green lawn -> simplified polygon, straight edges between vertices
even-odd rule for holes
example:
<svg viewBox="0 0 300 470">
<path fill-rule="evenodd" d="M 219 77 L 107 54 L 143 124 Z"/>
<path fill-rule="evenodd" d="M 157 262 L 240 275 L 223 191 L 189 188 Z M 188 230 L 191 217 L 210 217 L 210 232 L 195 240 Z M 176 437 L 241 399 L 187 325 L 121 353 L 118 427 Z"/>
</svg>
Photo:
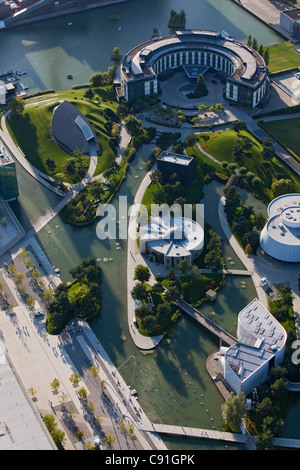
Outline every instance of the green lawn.
<svg viewBox="0 0 300 470">
<path fill-rule="evenodd" d="M 199 134 L 199 142 L 201 146 L 205 145 L 204 150 L 221 162 L 224 161 L 236 163 L 237 167 L 246 167 L 248 171 L 253 173 L 262 180 L 262 186 L 257 192 L 257 196 L 267 204 L 272 199 L 271 190 L 272 181 L 280 176 L 281 177 L 293 180 L 295 184 L 295 192 L 300 191 L 300 178 L 287 166 L 277 157 L 274 157 L 271 162 L 264 162 L 261 155 L 262 147 L 260 143 L 251 134 L 246 131 L 242 131 L 239 135 L 233 130 L 226 130 L 220 132 Z M 189 155 L 194 155 L 197 159 L 197 166 L 201 184 L 202 184 L 201 178 L 206 174 L 209 168 L 223 174 L 229 175 L 233 172 L 225 170 L 221 167 L 202 154 L 197 145 L 185 149 Z M 250 138 L 253 143 L 251 150 L 239 159 L 235 159 L 232 152 L 235 145 L 242 136 L 246 136 Z M 251 191 L 252 189 L 243 177 L 242 183 Z M 296 133 L 293 140 L 297 140 Z M 206 172 L 202 172 L 206 166 Z"/>
<path fill-rule="evenodd" d="M 73 157 L 60 148 L 50 137 L 49 128 L 53 114 L 53 106 L 57 101 L 68 100 L 80 110 L 89 120 L 96 134 L 100 144 L 102 152 L 98 159 L 95 175 L 102 173 L 107 167 L 111 163 L 115 160 L 115 154 L 109 143 L 110 134 L 104 126 L 106 120 L 103 114 L 105 108 L 109 108 L 116 112 L 118 104 L 114 99 L 111 89 L 107 86 L 102 89 L 94 89 L 95 94 L 92 100 L 86 99 L 84 96 L 86 89 L 70 90 L 63 92 L 57 92 L 27 99 L 25 102 L 26 106 L 24 112 L 19 116 L 15 116 L 7 121 L 8 128 L 15 142 L 22 150 L 30 162 L 38 169 L 48 175 L 67 182 L 75 182 L 66 174 L 64 169 L 69 161 Z M 48 158 L 55 161 L 56 167 L 54 171 L 50 172 L 46 164 Z M 84 166 L 87 170 L 89 163 L 89 157 L 84 157 Z"/>
<path fill-rule="evenodd" d="M 272 73 L 293 68 L 299 67 L 300 63 L 300 56 L 297 52 L 293 50 L 296 46 L 289 42 L 280 43 L 268 46 L 270 57 L 268 67 L 269 72 Z"/>
<path fill-rule="evenodd" d="M 300 118 L 291 118 L 289 119 L 285 119 L 267 122 L 263 122 L 263 126 L 267 131 L 271 135 L 289 151 L 295 154 L 300 161 L 300 141 L 299 137 L 300 133 Z"/>
</svg>

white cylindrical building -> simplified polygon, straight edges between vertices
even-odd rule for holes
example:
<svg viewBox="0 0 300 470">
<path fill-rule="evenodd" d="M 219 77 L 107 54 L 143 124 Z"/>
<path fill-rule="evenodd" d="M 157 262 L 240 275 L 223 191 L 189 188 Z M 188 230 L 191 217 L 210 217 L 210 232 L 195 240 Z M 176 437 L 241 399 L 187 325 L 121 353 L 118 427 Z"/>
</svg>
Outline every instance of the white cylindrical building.
<svg viewBox="0 0 300 470">
<path fill-rule="evenodd" d="M 190 219 L 182 217 L 176 217 L 163 216 L 159 217 L 151 217 L 151 223 L 140 228 L 140 251 L 146 254 L 153 261 L 163 264 L 167 268 L 176 267 L 180 261 L 184 259 L 190 262 L 199 256 L 204 246 L 204 231 L 200 224 Z"/>
<path fill-rule="evenodd" d="M 286 194 L 276 198 L 268 205 L 268 213 L 269 219 L 262 231 L 260 237 L 260 245 L 264 252 L 275 259 L 286 262 L 300 262 L 300 194 Z"/>
</svg>

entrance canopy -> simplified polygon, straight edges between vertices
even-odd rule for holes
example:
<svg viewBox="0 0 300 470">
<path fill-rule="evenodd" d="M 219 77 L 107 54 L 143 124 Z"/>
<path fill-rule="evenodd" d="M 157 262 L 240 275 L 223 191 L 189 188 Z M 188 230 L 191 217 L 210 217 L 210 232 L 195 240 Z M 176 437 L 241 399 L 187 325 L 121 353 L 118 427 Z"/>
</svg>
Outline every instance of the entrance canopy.
<svg viewBox="0 0 300 470">
<path fill-rule="evenodd" d="M 210 67 L 198 65 L 184 65 L 183 68 L 185 72 L 189 79 L 196 78 L 198 78 L 199 74 L 200 74 L 204 75 L 208 69 Z"/>
</svg>

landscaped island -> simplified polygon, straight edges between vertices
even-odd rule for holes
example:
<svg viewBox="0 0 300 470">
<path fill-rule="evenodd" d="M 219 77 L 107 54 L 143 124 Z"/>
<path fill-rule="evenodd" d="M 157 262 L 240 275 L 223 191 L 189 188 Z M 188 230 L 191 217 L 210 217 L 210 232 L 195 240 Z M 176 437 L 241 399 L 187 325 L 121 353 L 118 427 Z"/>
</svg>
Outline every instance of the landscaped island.
<svg viewBox="0 0 300 470">
<path fill-rule="evenodd" d="M 102 276 L 102 272 L 101 268 L 97 266 L 94 258 L 90 257 L 85 259 L 76 267 L 71 269 L 70 273 L 75 280 L 69 285 L 62 283 L 55 289 L 54 298 L 49 304 L 48 309 L 48 313 L 46 321 L 46 327 L 49 334 L 59 334 L 73 317 L 78 317 L 88 321 L 92 319 L 98 315 L 100 311 L 102 295 L 101 290 Z"/>
</svg>

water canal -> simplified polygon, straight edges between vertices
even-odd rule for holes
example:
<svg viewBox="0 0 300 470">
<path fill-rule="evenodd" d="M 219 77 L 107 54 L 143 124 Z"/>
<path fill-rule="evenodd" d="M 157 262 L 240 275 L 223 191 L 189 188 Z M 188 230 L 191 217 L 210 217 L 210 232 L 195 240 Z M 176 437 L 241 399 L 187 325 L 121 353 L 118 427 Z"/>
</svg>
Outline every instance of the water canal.
<svg viewBox="0 0 300 470">
<path fill-rule="evenodd" d="M 207 356 L 218 348 L 218 341 L 188 318 L 181 317 L 170 337 L 170 344 L 163 343 L 150 354 L 144 355 L 132 343 L 127 329 L 126 300 L 126 242 L 121 240 L 118 247 L 113 240 L 101 241 L 96 238 L 96 223 L 81 229 L 64 224 L 58 215 L 39 233 L 38 239 L 52 263 L 61 269 L 62 280 L 70 281 L 69 269 L 79 263 L 83 257 L 92 256 L 98 259 L 103 271 L 103 303 L 101 315 L 91 325 L 116 367 L 120 367 L 130 355 L 135 354 L 137 362 L 134 386 L 138 391 L 140 403 L 152 421 L 200 427 L 221 429 L 222 418 L 220 408 L 223 400 L 204 368 Z M 136 44 L 150 38 L 154 26 L 164 34 L 168 33 L 167 23 L 170 9 L 180 10 L 183 4 L 178 0 L 152 1 L 140 0 L 125 4 L 72 15 L 72 28 L 67 26 L 68 18 L 64 17 L 8 31 L 1 32 L 1 54 L 3 70 L 13 68 L 25 68 L 29 72 L 26 78 L 30 92 L 46 88 L 65 89 L 76 83 L 85 83 L 95 71 L 104 70 L 111 65 L 110 56 L 113 47 L 119 45 L 123 54 Z M 190 0 L 184 3 L 188 28 L 224 29 L 237 39 L 244 40 L 250 32 L 262 43 L 267 44 L 280 41 L 279 37 L 229 0 Z M 30 229 L 30 224 L 57 202 L 55 195 L 39 185 L 19 166 L 20 198 L 12 207 L 26 230 Z M 246 288 L 241 289 L 240 278 L 228 276 L 225 286 L 214 305 L 215 321 L 234 332 L 238 312 L 255 296 L 255 289 L 250 278 L 245 279 Z M 151 146 L 144 146 L 139 152 L 131 167 L 119 194 L 126 195 L 130 204 L 145 173 L 144 164 L 151 151 Z M 204 200 L 206 220 L 220 230 L 216 216 L 217 204 L 223 187 L 213 183 L 206 187 Z M 214 442 L 189 441 L 177 438 L 170 438 L 165 441 L 171 449 L 192 449 L 224 448 L 226 444 Z M 232 251 L 227 241 L 223 238 L 224 257 L 227 261 L 235 263 L 235 268 L 243 267 Z M 132 365 L 130 361 L 120 369 L 129 384 L 131 379 Z M 116 13 L 121 15 L 120 24 L 123 28 L 118 33 L 116 23 L 109 21 L 109 16 Z M 205 305 L 204 312 L 210 315 L 211 305 Z M 75 77 L 72 83 L 65 77 L 70 73 Z M 129 338 L 124 342 L 120 341 L 122 333 Z M 103 258 L 113 259 L 104 264 Z M 114 202 L 117 211 L 117 197 Z M 232 445 L 227 448 L 239 448 Z"/>
<path fill-rule="evenodd" d="M 164 35 L 172 32 L 167 26 L 171 8 L 178 11 L 183 7 L 186 13 L 186 27 L 193 29 L 224 30 L 237 40 L 245 41 L 250 32 L 259 42 L 265 45 L 281 41 L 280 36 L 230 0 L 188 0 L 184 2 L 180 0 L 133 0 L 127 3 L 69 15 L 1 32 L 0 50 L 1 60 L 1 71 L 23 69 L 29 73 L 21 79 L 29 88 L 29 92 L 47 89 L 63 90 L 71 87 L 75 84 L 87 83 L 91 75 L 97 71 L 103 71 L 113 64 L 110 59 L 113 48 L 119 46 L 123 55 L 134 46 L 150 38 L 155 27 Z M 116 22 L 108 20 L 112 14 L 120 14 L 120 20 Z M 67 74 L 73 75 L 73 80 L 68 80 Z M 73 23 L 68 27 L 68 22 Z"/>
</svg>

